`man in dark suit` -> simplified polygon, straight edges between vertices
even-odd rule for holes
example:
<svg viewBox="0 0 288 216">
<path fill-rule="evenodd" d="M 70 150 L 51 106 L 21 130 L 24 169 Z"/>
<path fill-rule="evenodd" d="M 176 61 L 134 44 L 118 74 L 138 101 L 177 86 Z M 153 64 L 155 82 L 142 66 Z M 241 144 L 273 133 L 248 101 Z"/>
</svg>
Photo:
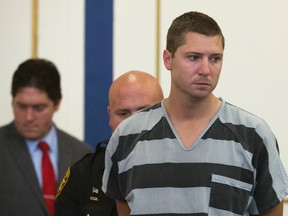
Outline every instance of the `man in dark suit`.
<svg viewBox="0 0 288 216">
<path fill-rule="evenodd" d="M 11 93 L 13 98 L 12 104 L 14 116 L 14 121 L 0 128 L 0 215 L 42 216 L 54 215 L 53 209 L 56 191 L 68 167 L 72 165 L 86 154 L 93 151 L 88 145 L 59 129 L 52 121 L 53 115 L 59 108 L 62 97 L 60 83 L 60 75 L 56 67 L 52 62 L 42 59 L 30 59 L 19 65 L 13 76 Z M 39 142 L 45 142 L 48 149 L 48 155 L 44 160 L 44 151 L 38 146 Z M 43 194 L 47 187 L 52 183 L 52 192 L 48 195 Z M 48 174 L 50 178 L 43 177 Z M 48 165 L 49 168 L 42 168 Z M 49 201 L 51 208 L 48 205 Z"/>
</svg>

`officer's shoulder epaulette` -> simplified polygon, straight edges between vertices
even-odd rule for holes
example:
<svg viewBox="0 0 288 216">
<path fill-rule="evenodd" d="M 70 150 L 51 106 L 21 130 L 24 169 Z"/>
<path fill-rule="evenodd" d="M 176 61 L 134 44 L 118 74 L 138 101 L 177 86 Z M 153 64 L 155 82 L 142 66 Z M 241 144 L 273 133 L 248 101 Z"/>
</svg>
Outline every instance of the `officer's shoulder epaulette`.
<svg viewBox="0 0 288 216">
<path fill-rule="evenodd" d="M 106 149 L 106 148 L 108 144 L 109 140 L 104 140 L 96 144 L 96 147 L 95 152 L 96 152 L 102 149 Z"/>
<path fill-rule="evenodd" d="M 79 166 L 79 164 L 89 163 L 90 159 L 91 161 L 92 159 L 93 158 L 95 153 L 88 153 L 85 155 L 78 161 L 72 166 L 72 168 L 76 166 Z"/>
</svg>

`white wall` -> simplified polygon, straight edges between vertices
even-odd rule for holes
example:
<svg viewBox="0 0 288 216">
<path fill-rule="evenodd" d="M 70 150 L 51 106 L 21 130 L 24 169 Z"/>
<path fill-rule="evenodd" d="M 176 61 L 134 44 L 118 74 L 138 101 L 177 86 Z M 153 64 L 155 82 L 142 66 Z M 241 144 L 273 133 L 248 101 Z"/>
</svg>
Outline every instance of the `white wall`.
<svg viewBox="0 0 288 216">
<path fill-rule="evenodd" d="M 39 39 L 39 56 L 51 59 L 57 66 L 62 76 L 61 86 L 62 84 L 63 98 L 61 107 L 55 118 L 57 125 L 83 140 L 84 136 L 84 114 L 83 116 L 84 108 L 84 1 L 58 0 L 49 1 L 41 0 L 39 2 Z"/>
<path fill-rule="evenodd" d="M 31 55 L 31 17 L 30 15 L 31 1 L 25 1 L 9 0 L 0 0 L 0 29 L 1 33 L 0 48 L 0 76 L 1 74 L 0 83 L 0 125 L 8 122 L 12 120 L 11 98 L 10 94 L 12 75 L 16 68 L 19 63 Z"/>
<path fill-rule="evenodd" d="M 54 62 L 61 74 L 61 80 L 63 99 L 60 109 L 54 117 L 56 124 L 70 133 L 82 140 L 84 135 L 83 126 L 83 116 L 84 102 L 83 98 L 84 72 L 84 15 L 84 1 L 59 0 L 53 0 L 47 1 L 43 0 L 39 0 L 39 26 L 38 33 L 39 38 L 38 55 L 41 58 L 47 58 Z M 32 35 L 32 0 L 0 0 L 0 24 L 1 28 L 0 53 L 0 72 L 1 76 L 0 83 L 0 99 L 1 103 L 0 120 L 0 125 L 6 124 L 12 120 L 13 116 L 11 106 L 11 95 L 10 93 L 12 76 L 19 63 L 31 57 Z"/>
</svg>

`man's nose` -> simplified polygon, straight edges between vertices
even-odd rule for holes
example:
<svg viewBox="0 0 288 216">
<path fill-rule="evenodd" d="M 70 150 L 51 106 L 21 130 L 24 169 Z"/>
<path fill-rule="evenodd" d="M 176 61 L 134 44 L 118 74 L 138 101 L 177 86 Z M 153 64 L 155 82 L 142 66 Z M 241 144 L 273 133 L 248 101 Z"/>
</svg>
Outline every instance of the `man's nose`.
<svg viewBox="0 0 288 216">
<path fill-rule="evenodd" d="M 199 69 L 199 73 L 203 75 L 209 75 L 211 71 L 210 70 L 210 66 L 209 59 L 207 58 L 203 58 L 200 64 L 201 64 Z"/>
<path fill-rule="evenodd" d="M 26 120 L 30 121 L 34 119 L 34 110 L 31 108 L 29 108 L 27 109 L 25 115 L 26 113 Z"/>
</svg>

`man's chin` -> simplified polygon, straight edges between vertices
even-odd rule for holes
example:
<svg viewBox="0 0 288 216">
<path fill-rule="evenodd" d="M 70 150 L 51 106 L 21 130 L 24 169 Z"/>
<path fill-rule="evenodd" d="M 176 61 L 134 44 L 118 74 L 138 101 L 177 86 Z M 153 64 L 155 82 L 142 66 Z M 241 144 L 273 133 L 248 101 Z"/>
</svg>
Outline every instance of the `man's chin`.
<svg viewBox="0 0 288 216">
<path fill-rule="evenodd" d="M 38 133 L 34 131 L 25 131 L 20 134 L 24 137 L 25 137 L 25 139 L 33 140 L 37 140 L 41 138 L 41 135 Z"/>
</svg>

